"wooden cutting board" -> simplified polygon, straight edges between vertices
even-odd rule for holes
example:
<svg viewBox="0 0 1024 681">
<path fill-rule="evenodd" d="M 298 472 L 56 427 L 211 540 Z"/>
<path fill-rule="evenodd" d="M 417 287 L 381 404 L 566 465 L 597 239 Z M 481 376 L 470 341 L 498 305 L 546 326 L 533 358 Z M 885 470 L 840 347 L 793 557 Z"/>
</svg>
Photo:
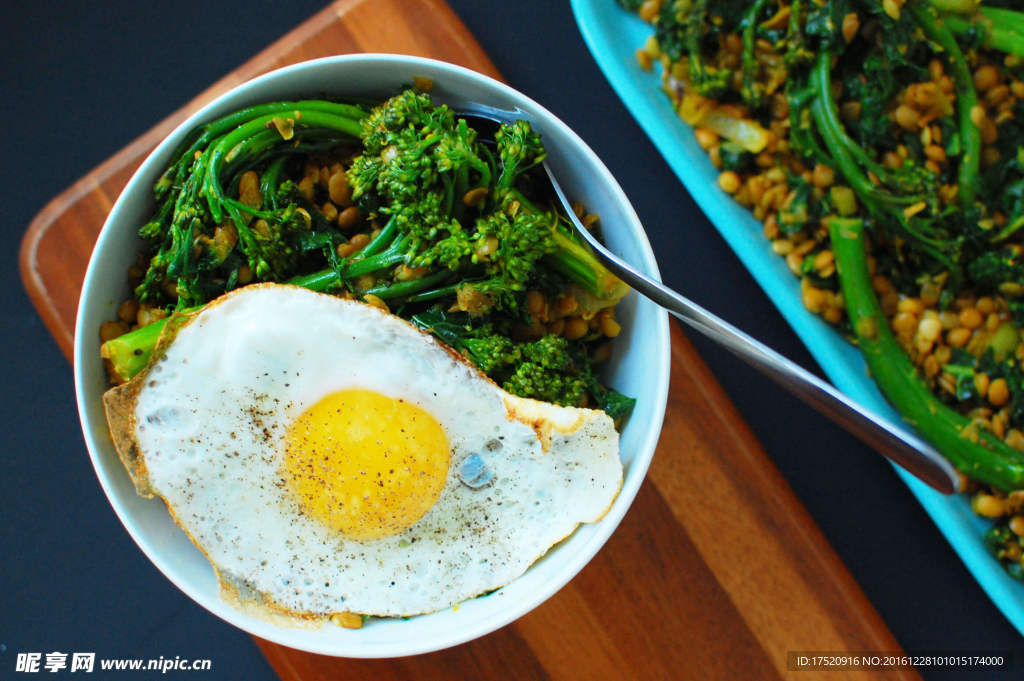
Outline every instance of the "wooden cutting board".
<svg viewBox="0 0 1024 681">
<path fill-rule="evenodd" d="M 569 585 L 534 611 L 493 634 L 447 651 L 395 660 L 347 660 L 311 655 L 257 639 L 269 662 L 285 681 L 343 679 L 405 680 L 514 679 L 759 679 L 919 679 L 913 670 L 799 673 L 787 669 L 788 651 L 898 651 L 900 647 L 779 474 L 683 333 L 673 324 L 671 391 L 662 437 L 649 474 L 625 520 L 602 551 Z M 412 54 L 448 60 L 498 78 L 496 68 L 443 0 L 339 0 L 260 53 L 56 197 L 32 222 L 22 242 L 20 262 L 25 287 L 58 344 L 70 359 L 78 295 L 92 246 L 113 201 L 146 154 L 180 121 L 213 97 L 261 73 L 297 61 L 341 53 L 375 51 Z"/>
</svg>

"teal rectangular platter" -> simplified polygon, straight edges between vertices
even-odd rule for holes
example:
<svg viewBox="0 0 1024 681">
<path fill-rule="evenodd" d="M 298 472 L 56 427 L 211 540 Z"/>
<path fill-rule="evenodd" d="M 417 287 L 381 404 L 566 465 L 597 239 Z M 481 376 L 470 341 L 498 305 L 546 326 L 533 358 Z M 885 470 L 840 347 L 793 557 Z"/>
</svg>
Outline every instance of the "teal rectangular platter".
<svg viewBox="0 0 1024 681">
<path fill-rule="evenodd" d="M 757 220 L 717 186 L 718 173 L 694 138 L 693 130 L 679 118 L 661 87 L 659 68 L 645 71 L 636 62 L 635 52 L 653 32 L 649 24 L 617 5 L 614 0 L 572 0 L 573 12 L 585 42 L 612 87 L 694 199 L 797 334 L 833 384 L 848 395 L 878 413 L 898 422 L 899 418 L 869 378 L 859 351 L 819 318 L 804 308 L 798 280 L 770 247 Z M 924 508 L 978 583 L 1019 632 L 1024 633 L 1024 585 L 1010 577 L 984 547 L 981 539 L 989 523 L 973 514 L 964 495 L 945 497 L 899 468 L 895 469 Z"/>
</svg>

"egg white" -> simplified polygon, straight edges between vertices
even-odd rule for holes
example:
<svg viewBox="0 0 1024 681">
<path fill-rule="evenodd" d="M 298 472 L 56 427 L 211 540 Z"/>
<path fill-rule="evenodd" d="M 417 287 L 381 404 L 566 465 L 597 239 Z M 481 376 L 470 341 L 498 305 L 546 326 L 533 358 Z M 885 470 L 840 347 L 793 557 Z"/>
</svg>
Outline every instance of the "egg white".
<svg viewBox="0 0 1024 681">
<path fill-rule="evenodd" d="M 250 286 L 216 300 L 176 333 L 163 355 L 122 391 L 132 399 L 128 433 L 112 433 L 140 491 L 161 496 L 178 523 L 212 562 L 224 587 L 271 611 L 307 618 L 325 617 L 337 611 L 396 617 L 433 612 L 508 584 L 581 523 L 599 520 L 614 500 L 622 481 L 617 432 L 604 412 L 560 407 L 508 395 L 454 353 L 403 320 L 366 305 L 289 286 Z M 347 388 L 361 388 L 409 401 L 430 413 L 443 428 L 451 446 L 451 463 L 441 497 L 414 525 L 399 534 L 364 541 L 351 540 L 303 513 L 280 474 L 287 426 L 323 396 Z M 476 490 L 459 479 L 460 466 L 473 455 L 482 459 L 491 479 Z"/>
</svg>

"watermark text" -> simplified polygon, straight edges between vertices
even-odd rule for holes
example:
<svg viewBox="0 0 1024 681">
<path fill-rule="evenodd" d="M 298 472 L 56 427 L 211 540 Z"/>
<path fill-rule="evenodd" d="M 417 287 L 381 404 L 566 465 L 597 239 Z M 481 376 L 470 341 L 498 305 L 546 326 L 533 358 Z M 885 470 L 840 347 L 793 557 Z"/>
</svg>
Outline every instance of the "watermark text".
<svg viewBox="0 0 1024 681">
<path fill-rule="evenodd" d="M 95 652 L 69 652 L 54 651 L 50 652 L 18 652 L 15 659 L 15 672 L 28 674 L 43 673 L 55 673 L 61 671 L 91 673 L 96 670 L 107 671 L 158 671 L 163 674 L 172 671 L 210 671 L 212 667 L 212 660 L 203 658 L 193 659 L 180 657 L 136 658 L 97 658 Z"/>
</svg>

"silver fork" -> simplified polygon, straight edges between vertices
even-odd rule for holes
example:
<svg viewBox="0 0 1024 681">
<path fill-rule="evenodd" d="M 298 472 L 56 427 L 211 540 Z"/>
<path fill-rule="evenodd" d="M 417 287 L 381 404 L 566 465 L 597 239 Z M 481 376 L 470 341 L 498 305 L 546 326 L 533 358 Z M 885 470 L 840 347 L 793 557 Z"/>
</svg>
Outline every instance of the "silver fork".
<svg viewBox="0 0 1024 681">
<path fill-rule="evenodd" d="M 720 344 L 880 453 L 938 491 L 949 495 L 959 490 L 960 478 L 953 466 L 928 443 L 856 402 L 802 367 L 668 287 L 646 276 L 612 253 L 592 235 L 579 219 L 546 161 L 543 166 L 554 190 L 577 234 L 589 244 L 596 256 L 609 270 L 637 292 L 659 305 L 694 329 Z"/>
<path fill-rule="evenodd" d="M 960 477 L 957 471 L 934 447 L 902 427 L 871 411 L 794 362 L 675 291 L 641 273 L 602 245 L 580 221 L 546 160 L 542 165 L 553 189 L 578 235 L 588 243 L 599 260 L 623 282 L 691 327 L 721 345 L 886 457 L 941 493 L 952 494 L 959 491 Z M 479 104 L 456 107 L 457 114 L 476 128 L 481 138 L 492 137 L 483 126 L 498 126 L 515 114 Z"/>
</svg>

